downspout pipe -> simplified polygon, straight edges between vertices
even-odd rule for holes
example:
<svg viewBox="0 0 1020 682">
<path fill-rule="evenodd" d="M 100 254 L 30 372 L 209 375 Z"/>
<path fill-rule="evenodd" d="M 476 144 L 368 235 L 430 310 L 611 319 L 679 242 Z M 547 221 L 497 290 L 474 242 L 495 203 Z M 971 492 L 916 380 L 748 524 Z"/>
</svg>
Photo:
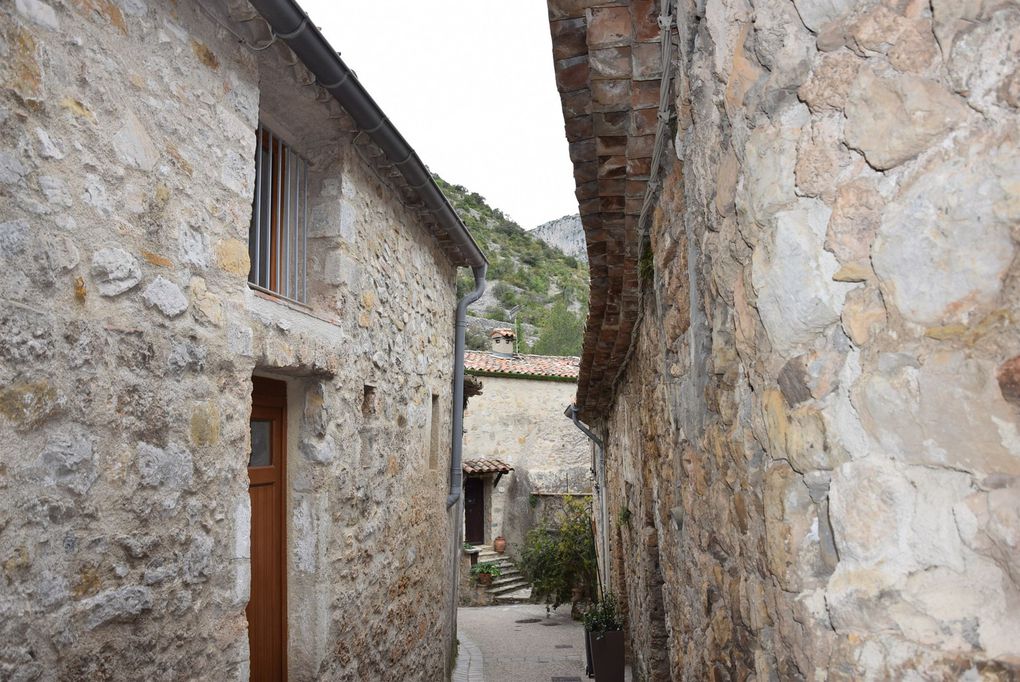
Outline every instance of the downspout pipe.
<svg viewBox="0 0 1020 682">
<path fill-rule="evenodd" d="M 609 560 L 609 549 L 607 532 L 608 524 L 608 514 L 606 505 L 605 454 L 604 441 L 578 418 L 579 408 L 574 404 L 569 404 L 564 413 L 567 418 L 596 445 L 597 451 L 595 472 L 596 478 L 596 486 L 599 503 L 599 538 L 602 548 L 602 561 L 600 567 L 600 584 L 603 590 L 608 590 L 609 586 L 608 564 Z"/>
<path fill-rule="evenodd" d="M 316 78 L 317 83 L 331 94 L 343 107 L 361 130 L 365 132 L 399 170 L 409 185 L 418 193 L 428 210 L 447 233 L 463 258 L 460 264 L 476 268 L 488 263 L 485 257 L 417 154 L 386 116 L 352 71 L 343 61 L 297 3 L 292 0 L 250 0 L 251 4 L 269 24 L 275 37 L 287 45 Z"/>
<path fill-rule="evenodd" d="M 445 508 L 450 509 L 461 498 L 463 473 L 462 465 L 464 405 L 464 364 L 467 308 L 472 303 L 478 300 L 485 291 L 487 265 L 473 268 L 475 288 L 464 296 L 457 305 L 456 318 L 453 398 L 452 437 L 449 491 Z"/>
</svg>

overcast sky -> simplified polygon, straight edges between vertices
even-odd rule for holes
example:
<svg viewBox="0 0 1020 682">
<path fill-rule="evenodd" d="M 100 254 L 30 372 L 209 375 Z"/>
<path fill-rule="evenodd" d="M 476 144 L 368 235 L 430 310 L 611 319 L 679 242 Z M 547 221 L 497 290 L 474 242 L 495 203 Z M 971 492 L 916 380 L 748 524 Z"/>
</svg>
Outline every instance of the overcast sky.
<svg viewBox="0 0 1020 682">
<path fill-rule="evenodd" d="M 485 0 L 392 0 L 383 3 L 346 0 L 300 0 L 302 6 L 430 169 L 451 183 L 460 184 L 484 196 L 490 205 L 499 208 L 527 229 L 578 210 L 553 69 L 546 5 L 542 0 L 507 1 Z"/>
</svg>

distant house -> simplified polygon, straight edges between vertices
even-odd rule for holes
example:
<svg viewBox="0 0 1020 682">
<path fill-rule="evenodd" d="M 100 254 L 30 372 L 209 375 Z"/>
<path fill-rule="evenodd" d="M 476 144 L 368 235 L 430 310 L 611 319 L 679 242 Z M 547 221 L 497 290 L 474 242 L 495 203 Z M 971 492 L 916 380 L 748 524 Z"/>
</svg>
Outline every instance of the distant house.
<svg viewBox="0 0 1020 682">
<path fill-rule="evenodd" d="M 491 334 L 491 351 L 466 351 L 465 373 L 481 378 L 483 393 L 472 398 L 465 414 L 464 461 L 465 540 L 475 544 L 488 544 L 501 534 L 508 542 L 509 552 L 513 554 L 522 544 L 525 535 L 543 512 L 557 507 L 564 495 L 591 495 L 591 449 L 587 440 L 563 414 L 565 407 L 573 402 L 578 374 L 578 358 L 519 354 L 514 353 L 514 333 L 509 329 L 496 329 Z"/>
<path fill-rule="evenodd" d="M 450 433 L 460 436 L 455 341 L 457 267 L 470 267 L 480 281 L 486 261 L 422 163 L 302 10 L 292 0 L 66 1 L 20 0 L 1 5 L 0 206 L 0 551 L 0 680 L 282 680 L 446 680 L 455 622 L 453 554 L 459 551 L 458 470 Z"/>
</svg>

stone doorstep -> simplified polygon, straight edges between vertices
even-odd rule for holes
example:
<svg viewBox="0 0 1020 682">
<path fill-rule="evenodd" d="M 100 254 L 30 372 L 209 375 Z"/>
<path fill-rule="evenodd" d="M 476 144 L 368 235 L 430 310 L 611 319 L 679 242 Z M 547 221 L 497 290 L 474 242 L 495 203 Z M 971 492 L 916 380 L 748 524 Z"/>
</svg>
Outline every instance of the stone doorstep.
<svg viewBox="0 0 1020 682">
<path fill-rule="evenodd" d="M 495 596 L 495 603 L 500 604 L 507 604 L 530 603 L 531 599 L 532 591 L 530 587 L 526 587 L 513 592 L 508 593 Z"/>
</svg>

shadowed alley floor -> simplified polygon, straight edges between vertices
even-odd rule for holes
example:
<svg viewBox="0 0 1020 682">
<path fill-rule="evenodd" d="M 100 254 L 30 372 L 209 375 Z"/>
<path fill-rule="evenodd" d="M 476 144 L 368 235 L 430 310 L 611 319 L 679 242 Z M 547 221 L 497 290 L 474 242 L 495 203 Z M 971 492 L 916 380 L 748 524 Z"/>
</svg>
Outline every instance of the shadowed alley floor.
<svg viewBox="0 0 1020 682">
<path fill-rule="evenodd" d="M 511 606 L 466 607 L 458 609 L 458 636 L 460 643 L 457 665 L 453 678 L 454 682 L 583 682 L 588 679 L 584 673 L 584 639 L 582 623 L 570 620 L 570 605 L 561 606 L 547 617 L 545 605 L 524 604 Z"/>
</svg>

